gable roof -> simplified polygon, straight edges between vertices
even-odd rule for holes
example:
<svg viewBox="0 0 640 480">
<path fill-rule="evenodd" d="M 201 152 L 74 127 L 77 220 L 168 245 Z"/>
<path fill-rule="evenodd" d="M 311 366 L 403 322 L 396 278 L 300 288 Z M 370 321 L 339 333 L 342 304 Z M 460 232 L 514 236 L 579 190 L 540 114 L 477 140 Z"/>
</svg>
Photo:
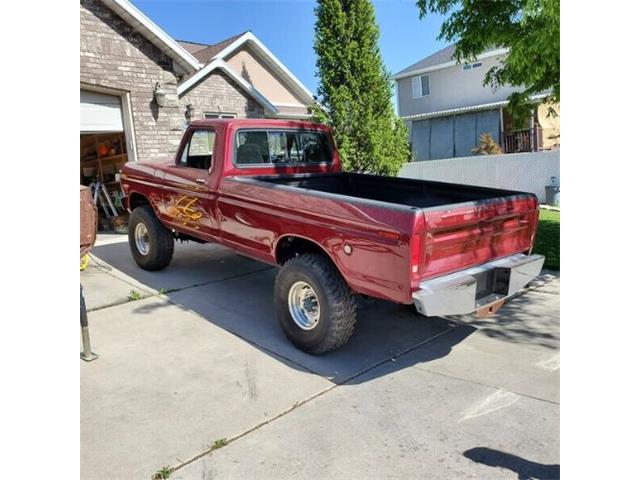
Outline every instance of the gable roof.
<svg viewBox="0 0 640 480">
<path fill-rule="evenodd" d="M 395 76 L 399 76 L 405 73 L 430 67 L 451 61 L 455 51 L 455 44 L 452 44 L 419 61 L 397 73 Z"/>
<path fill-rule="evenodd" d="M 274 115 L 279 113 L 278 109 L 252 85 L 228 66 L 222 59 L 215 59 L 207 65 L 210 74 L 214 70 L 218 69 L 222 71 L 227 75 L 247 93 L 263 106 L 267 112 Z M 188 82 L 184 82 L 178 86 L 178 94 L 181 95 L 198 82 L 191 83 L 187 88 L 182 88 L 180 87 Z"/>
<path fill-rule="evenodd" d="M 127 0 L 102 0 L 104 4 L 108 7 L 129 24 L 144 37 L 172 59 L 187 72 L 193 72 L 199 69 L 202 65 L 194 56 L 159 27 Z"/>
<path fill-rule="evenodd" d="M 313 96 L 309 90 L 302 84 L 298 78 L 283 65 L 280 61 L 250 30 L 244 33 L 228 39 L 196 52 L 201 58 L 213 51 L 213 56 L 205 66 L 194 74 L 187 78 L 178 85 L 178 94 L 180 95 L 208 76 L 214 69 L 219 68 L 224 64 L 226 66 L 224 59 L 244 45 L 252 47 L 253 51 L 273 69 L 285 83 L 309 104 L 314 102 Z"/>
<path fill-rule="evenodd" d="M 139 33 L 171 58 L 176 64 L 189 75 L 177 86 L 178 94 L 181 95 L 216 69 L 221 69 L 270 113 L 276 116 L 288 115 L 286 112 L 281 112 L 263 95 L 252 85 L 239 75 L 224 62 L 224 58 L 246 44 L 252 46 L 256 54 L 268 64 L 285 83 L 289 86 L 309 104 L 314 101 L 313 96 L 309 91 L 275 56 L 253 33 L 249 31 L 234 36 L 212 45 L 182 40 L 177 41 L 172 38 L 127 0 L 102 0 L 104 4 L 129 24 Z"/>
<path fill-rule="evenodd" d="M 205 64 L 215 58 L 221 51 L 234 42 L 243 35 L 248 32 L 243 32 L 243 33 L 236 35 L 214 44 L 206 46 L 206 47 L 195 52 L 194 55 L 198 60 Z"/>
<path fill-rule="evenodd" d="M 406 77 L 450 67 L 458 64 L 454 57 L 456 45 L 452 44 L 443 48 L 395 74 L 393 78 L 397 80 Z M 497 48 L 486 51 L 477 56 L 477 60 L 507 53 L 509 50 L 505 48 Z"/>
<path fill-rule="evenodd" d="M 206 44 L 194 42 L 183 40 L 176 40 L 177 43 L 186 50 L 190 53 L 193 54 L 199 50 L 200 50 L 209 46 L 210 45 Z"/>
</svg>

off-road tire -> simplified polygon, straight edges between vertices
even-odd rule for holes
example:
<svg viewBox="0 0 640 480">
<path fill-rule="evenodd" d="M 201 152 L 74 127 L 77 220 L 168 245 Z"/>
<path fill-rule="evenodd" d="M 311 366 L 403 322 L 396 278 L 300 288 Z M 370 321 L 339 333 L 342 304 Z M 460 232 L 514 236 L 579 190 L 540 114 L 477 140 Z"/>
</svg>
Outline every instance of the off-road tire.
<svg viewBox="0 0 640 480">
<path fill-rule="evenodd" d="M 164 226 L 158 219 L 155 214 L 152 207 L 148 205 L 144 205 L 135 208 L 130 216 L 128 227 L 129 246 L 133 257 L 137 264 L 143 269 L 153 271 L 165 268 L 171 261 L 174 249 L 174 239 L 171 231 Z M 140 252 L 136 245 L 134 232 L 137 224 L 143 223 L 147 229 L 149 240 L 149 251 L 145 256 Z"/>
<path fill-rule="evenodd" d="M 280 270 L 276 278 L 274 290 L 274 301 L 278 319 L 288 339 L 298 348 L 311 354 L 322 354 L 339 348 L 346 344 L 353 332 L 356 321 L 356 299 L 354 294 L 347 285 L 338 271 L 329 259 L 319 254 L 302 254 L 288 260 Z M 290 312 L 288 301 L 289 290 L 297 281 L 303 281 L 310 285 L 316 292 L 320 306 L 320 317 L 316 326 L 311 330 L 305 330 L 299 327 L 293 319 Z"/>
</svg>

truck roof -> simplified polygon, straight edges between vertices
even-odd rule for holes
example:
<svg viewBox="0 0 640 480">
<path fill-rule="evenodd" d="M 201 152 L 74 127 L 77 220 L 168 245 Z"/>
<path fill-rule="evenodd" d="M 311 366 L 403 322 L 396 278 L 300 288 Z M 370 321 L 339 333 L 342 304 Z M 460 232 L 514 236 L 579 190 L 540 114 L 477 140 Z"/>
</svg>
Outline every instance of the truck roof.
<svg viewBox="0 0 640 480">
<path fill-rule="evenodd" d="M 215 119 L 195 120 L 191 122 L 191 126 L 208 126 L 223 125 L 227 127 L 235 126 L 242 127 L 269 128 L 286 128 L 311 129 L 329 131 L 329 127 L 323 124 L 300 120 L 287 120 L 262 118 L 242 119 L 232 118 L 234 119 Z"/>
</svg>

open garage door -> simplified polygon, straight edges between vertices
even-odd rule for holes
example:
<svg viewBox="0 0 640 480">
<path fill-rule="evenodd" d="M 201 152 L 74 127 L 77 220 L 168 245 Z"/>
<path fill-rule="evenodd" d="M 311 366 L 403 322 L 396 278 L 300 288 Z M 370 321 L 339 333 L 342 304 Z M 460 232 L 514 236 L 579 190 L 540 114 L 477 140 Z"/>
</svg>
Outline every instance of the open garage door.
<svg viewBox="0 0 640 480">
<path fill-rule="evenodd" d="M 80 90 L 80 133 L 110 132 L 124 132 L 121 98 L 118 96 L 84 90 Z"/>
<path fill-rule="evenodd" d="M 119 175 L 121 168 L 129 159 L 129 153 L 122 101 L 122 96 L 80 89 L 80 184 L 91 188 L 93 197 L 98 208 L 100 230 L 122 230 L 126 225 L 127 215 L 122 203 L 123 193 L 120 186 Z"/>
</svg>

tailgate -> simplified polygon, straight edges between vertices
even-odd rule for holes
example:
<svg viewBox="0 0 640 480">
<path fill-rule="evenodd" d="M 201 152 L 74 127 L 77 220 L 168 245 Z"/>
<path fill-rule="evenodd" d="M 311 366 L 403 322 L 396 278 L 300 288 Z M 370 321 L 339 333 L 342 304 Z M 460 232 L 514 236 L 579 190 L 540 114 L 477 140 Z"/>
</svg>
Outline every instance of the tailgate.
<svg viewBox="0 0 640 480">
<path fill-rule="evenodd" d="M 421 278 L 425 279 L 453 272 L 520 252 L 528 252 L 532 245 L 538 221 L 538 202 L 534 194 L 518 194 L 492 199 L 442 207 L 423 209 L 426 225 L 426 229 L 423 241 L 422 261 L 418 273 Z"/>
</svg>

